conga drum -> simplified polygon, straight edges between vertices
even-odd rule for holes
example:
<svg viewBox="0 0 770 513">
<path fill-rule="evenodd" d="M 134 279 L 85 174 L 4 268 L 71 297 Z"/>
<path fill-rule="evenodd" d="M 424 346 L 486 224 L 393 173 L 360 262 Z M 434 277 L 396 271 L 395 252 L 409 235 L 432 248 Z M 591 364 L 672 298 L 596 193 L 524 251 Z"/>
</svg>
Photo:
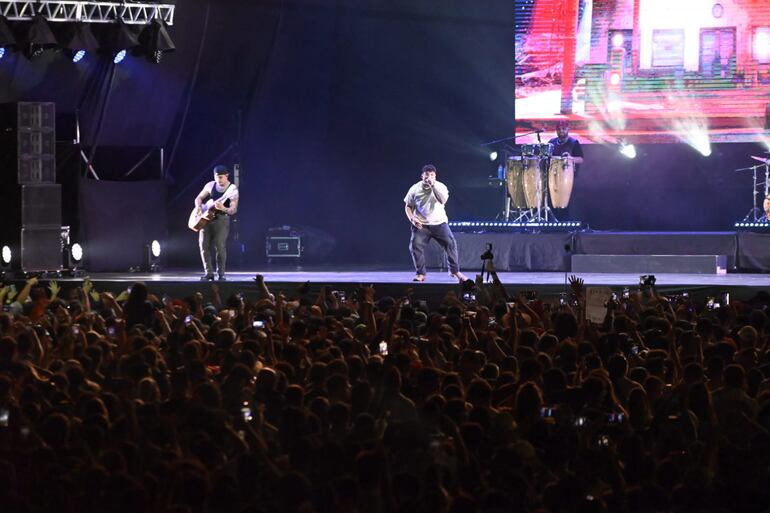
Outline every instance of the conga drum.
<svg viewBox="0 0 770 513">
<path fill-rule="evenodd" d="M 512 157 L 507 160 L 505 176 L 508 193 L 511 199 L 512 206 L 515 208 L 526 208 L 526 201 L 523 188 L 523 181 L 524 165 L 533 159 L 524 159 L 521 157 Z"/>
<path fill-rule="evenodd" d="M 551 157 L 548 175 L 548 188 L 551 200 L 551 203 L 554 208 L 566 208 L 569 203 L 573 186 L 574 178 L 574 162 L 571 158 Z"/>
<path fill-rule="evenodd" d="M 526 207 L 531 209 L 540 208 L 543 204 L 544 195 L 543 180 L 540 163 L 540 159 L 535 158 L 533 159 L 526 159 L 522 179 L 523 189 L 526 202 Z"/>
</svg>

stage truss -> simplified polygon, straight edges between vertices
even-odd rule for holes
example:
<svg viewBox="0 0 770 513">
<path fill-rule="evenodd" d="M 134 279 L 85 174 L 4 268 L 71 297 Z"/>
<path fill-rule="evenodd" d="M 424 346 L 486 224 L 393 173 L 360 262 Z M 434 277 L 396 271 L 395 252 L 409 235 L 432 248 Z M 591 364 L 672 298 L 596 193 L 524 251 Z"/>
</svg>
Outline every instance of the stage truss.
<svg viewBox="0 0 770 513">
<path fill-rule="evenodd" d="M 157 17 L 162 20 L 168 25 L 173 25 L 174 19 L 175 5 L 169 4 L 84 1 L 65 0 L 61 1 L 50 1 L 46 0 L 32 1 L 0 0 L 0 14 L 10 20 L 16 21 L 32 19 L 36 15 L 41 14 L 47 21 L 54 22 L 115 23 L 120 20 L 127 24 L 147 24 Z"/>
</svg>

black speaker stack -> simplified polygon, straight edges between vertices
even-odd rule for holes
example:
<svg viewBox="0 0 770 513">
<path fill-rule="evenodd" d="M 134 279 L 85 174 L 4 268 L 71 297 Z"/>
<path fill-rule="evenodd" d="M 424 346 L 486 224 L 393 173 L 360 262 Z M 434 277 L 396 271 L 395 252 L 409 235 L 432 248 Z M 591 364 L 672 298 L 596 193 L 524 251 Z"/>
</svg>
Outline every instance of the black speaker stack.
<svg viewBox="0 0 770 513">
<path fill-rule="evenodd" d="M 17 179 L 21 189 L 22 200 L 21 233 L 21 269 L 26 272 L 59 271 L 62 266 L 62 245 L 61 241 L 62 203 L 61 185 L 56 184 L 56 161 L 55 104 L 51 102 L 18 102 L 17 107 Z"/>
</svg>

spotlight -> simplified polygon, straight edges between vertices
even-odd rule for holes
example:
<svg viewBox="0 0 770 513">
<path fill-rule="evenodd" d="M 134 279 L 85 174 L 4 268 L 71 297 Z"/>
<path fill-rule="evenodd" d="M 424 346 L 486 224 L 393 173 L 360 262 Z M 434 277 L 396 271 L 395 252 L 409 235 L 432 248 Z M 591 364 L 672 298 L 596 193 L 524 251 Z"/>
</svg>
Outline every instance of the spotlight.
<svg viewBox="0 0 770 513">
<path fill-rule="evenodd" d="M 624 37 L 622 33 L 621 32 L 617 32 L 613 35 L 612 40 L 612 46 L 615 48 L 621 48 L 623 45 L 624 41 Z"/>
<path fill-rule="evenodd" d="M 160 259 L 161 255 L 161 245 L 158 240 L 154 240 L 146 246 L 147 262 L 147 267 L 149 271 L 154 273 L 161 271 Z"/>
<path fill-rule="evenodd" d="M 610 84 L 614 86 L 615 86 L 619 85 L 621 81 L 621 77 L 619 72 L 612 72 L 610 75 Z"/>
<path fill-rule="evenodd" d="M 4 56 L 6 51 L 5 47 L 0 47 L 0 58 L 1 60 Z"/>
<path fill-rule="evenodd" d="M 498 152 L 496 151 L 492 151 L 489 155 L 490 161 L 496 161 L 498 157 Z"/>
<path fill-rule="evenodd" d="M 12 252 L 10 247 L 4 244 L 0 252 L 0 268 L 4 271 L 10 269 L 12 260 Z"/>
<path fill-rule="evenodd" d="M 120 19 L 114 26 L 110 28 L 111 32 L 108 46 L 113 55 L 113 60 L 114 64 L 119 64 L 125 57 L 127 52 L 139 46 L 139 41 L 133 30 Z"/>
<path fill-rule="evenodd" d="M 82 247 L 79 243 L 75 243 L 70 246 L 69 251 L 69 267 L 72 272 L 76 273 L 83 268 L 83 262 L 84 252 Z"/>
<path fill-rule="evenodd" d="M 634 159 L 637 155 L 635 147 L 633 144 L 621 143 L 619 152 L 626 157 L 630 159 Z"/>
<path fill-rule="evenodd" d="M 99 48 L 99 43 L 92 33 L 88 25 L 84 23 L 74 23 L 69 29 L 65 37 L 66 42 L 65 47 L 72 55 L 72 61 L 76 63 L 82 60 L 85 56 L 87 52 L 96 52 Z"/>
<path fill-rule="evenodd" d="M 156 63 L 160 63 L 165 53 L 174 52 L 176 48 L 168 32 L 167 27 L 164 21 L 156 17 L 152 21 L 142 32 L 138 38 L 148 59 Z"/>
</svg>

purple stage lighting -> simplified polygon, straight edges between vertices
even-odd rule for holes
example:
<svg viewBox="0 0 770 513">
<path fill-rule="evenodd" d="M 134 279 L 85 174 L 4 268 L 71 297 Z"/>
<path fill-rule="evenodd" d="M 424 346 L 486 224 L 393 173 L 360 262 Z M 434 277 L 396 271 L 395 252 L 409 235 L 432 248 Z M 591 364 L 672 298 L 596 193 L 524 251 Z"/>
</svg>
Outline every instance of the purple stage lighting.
<svg viewBox="0 0 770 513">
<path fill-rule="evenodd" d="M 74 55 L 72 59 L 72 63 L 77 63 L 81 61 L 85 56 L 87 51 L 83 50 L 78 50 Z"/>
<path fill-rule="evenodd" d="M 113 60 L 114 64 L 118 64 L 122 62 L 125 59 L 127 52 L 126 50 L 122 50 L 118 52 L 117 52 Z"/>
</svg>

